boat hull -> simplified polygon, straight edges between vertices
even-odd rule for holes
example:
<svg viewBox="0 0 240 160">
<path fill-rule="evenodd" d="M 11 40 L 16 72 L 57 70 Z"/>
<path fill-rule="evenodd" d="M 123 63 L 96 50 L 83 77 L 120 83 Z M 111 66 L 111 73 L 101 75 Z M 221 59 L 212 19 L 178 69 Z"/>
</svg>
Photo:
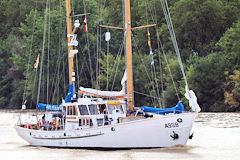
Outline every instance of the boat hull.
<svg viewBox="0 0 240 160">
<path fill-rule="evenodd" d="M 177 145 L 185 145 L 189 137 L 192 127 L 193 122 L 195 117 L 195 113 L 189 112 L 188 113 L 176 114 L 162 116 L 158 116 L 151 118 L 144 119 L 127 122 L 118 124 L 79 130 L 55 131 L 51 131 L 33 130 L 17 126 L 15 127 L 18 134 L 24 139 L 31 145 L 36 146 L 58 147 L 89 148 L 89 147 L 100 148 L 142 148 L 165 147 L 169 147 Z"/>
</svg>

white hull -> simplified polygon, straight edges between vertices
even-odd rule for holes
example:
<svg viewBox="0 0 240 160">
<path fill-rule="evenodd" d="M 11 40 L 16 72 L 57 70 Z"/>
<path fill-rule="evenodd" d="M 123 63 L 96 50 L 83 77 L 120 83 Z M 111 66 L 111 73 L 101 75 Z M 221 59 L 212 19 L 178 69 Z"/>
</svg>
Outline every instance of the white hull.
<svg viewBox="0 0 240 160">
<path fill-rule="evenodd" d="M 143 119 L 134 121 L 105 126 L 86 129 L 75 130 L 61 131 L 51 131 L 33 130 L 17 126 L 15 127 L 18 134 L 29 143 L 34 146 L 62 147 L 78 147 L 82 148 L 86 147 L 117 148 L 141 148 L 164 147 L 169 147 L 177 145 L 185 145 L 189 137 L 194 119 L 196 113 L 188 112 L 189 113 L 176 114 L 161 116 L 156 116 L 152 118 Z M 175 139 L 172 137 L 175 132 L 179 137 Z"/>
</svg>

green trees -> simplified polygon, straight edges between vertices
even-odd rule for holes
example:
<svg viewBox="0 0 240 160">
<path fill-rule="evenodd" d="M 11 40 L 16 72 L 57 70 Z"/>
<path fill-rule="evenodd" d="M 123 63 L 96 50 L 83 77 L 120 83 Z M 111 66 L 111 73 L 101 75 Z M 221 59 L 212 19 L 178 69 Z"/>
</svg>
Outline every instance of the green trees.
<svg viewBox="0 0 240 160">
<path fill-rule="evenodd" d="M 233 27 L 229 28 L 219 42 L 218 45 L 222 50 L 222 51 L 227 57 L 226 63 L 227 61 L 229 65 L 229 68 L 227 72 L 225 72 L 226 80 L 224 86 L 225 86 L 224 95 L 224 103 L 228 106 L 228 110 L 232 111 L 239 110 L 240 110 L 240 98 L 239 100 L 240 94 L 240 79 L 239 75 L 240 65 L 240 45 L 239 47 L 240 41 L 240 20 L 235 23 L 234 23 Z"/>
<path fill-rule="evenodd" d="M 223 98 L 224 98 L 223 94 L 224 90 L 223 91 L 224 72 L 227 70 L 226 57 L 224 54 L 218 53 L 213 53 L 205 57 L 196 57 L 198 56 L 191 57 L 191 63 L 189 63 L 190 66 L 187 73 L 187 77 L 189 81 L 190 87 L 192 89 L 195 91 L 198 97 L 198 101 L 204 111 L 221 111 L 224 107 Z"/>
<path fill-rule="evenodd" d="M 239 112 L 240 106 L 240 71 L 236 70 L 235 70 L 233 75 L 229 75 L 227 74 L 225 87 L 224 98 L 225 98 L 224 103 L 229 106 L 228 110 L 233 111 L 238 110 Z"/>
<path fill-rule="evenodd" d="M 240 111 L 240 105 L 239 76 L 240 64 L 240 0 L 231 1 L 221 0 L 216 1 L 210 0 L 170 0 L 168 2 L 179 47 L 190 88 L 194 90 L 198 98 L 199 103 L 203 111 Z M 40 71 L 32 68 L 36 58 L 42 51 L 42 47 L 45 0 L 34 1 L 10 0 L 1 0 L 0 5 L 0 36 L 0 107 L 19 108 L 24 98 L 29 102 L 33 99 L 32 106 L 36 102 L 37 90 L 37 83 Z M 122 30 L 109 29 L 111 37 L 109 44 L 109 53 L 107 57 L 107 44 L 104 40 L 104 34 L 108 29 L 100 28 L 97 33 L 98 24 L 102 24 L 123 27 L 122 0 L 110 1 L 103 2 L 90 0 L 72 0 L 72 14 L 91 13 L 88 17 L 88 33 L 84 32 L 81 27 L 78 37 L 79 44 L 78 48 L 79 52 L 75 59 L 75 70 L 78 77 L 77 88 L 81 85 L 85 87 L 95 87 L 97 78 L 100 80 L 100 89 L 121 90 L 120 82 L 125 68 L 125 59 L 122 52 L 121 58 L 117 57 L 124 33 Z M 177 99 L 176 92 L 162 53 L 158 53 L 158 45 L 155 28 L 150 28 L 152 46 L 156 70 L 154 74 L 151 65 L 151 59 L 146 35 L 147 29 L 133 30 L 133 62 L 134 76 L 135 102 L 137 106 L 145 105 L 154 106 L 160 106 L 156 98 L 160 94 L 163 106 L 176 105 Z M 40 97 L 40 102 L 60 103 L 61 98 L 64 98 L 68 89 L 68 74 L 65 17 L 64 1 L 51 0 L 50 24 L 48 20 L 46 37 L 50 36 L 50 41 L 45 43 L 45 57 L 44 61 Z M 167 57 L 180 98 L 186 104 L 184 97 L 184 85 L 181 73 L 173 49 L 159 0 L 132 0 L 132 27 L 150 24 L 158 22 L 158 31 Z M 99 75 L 95 74 L 98 61 L 100 69 Z M 81 25 L 84 17 L 74 17 L 73 20 L 80 19 Z M 139 93 L 150 94 L 149 98 Z M 49 91 L 48 96 L 46 99 L 47 90 Z M 50 32 L 47 30 L 50 25 Z M 48 42 L 51 47 L 48 49 Z M 49 79 L 46 78 L 49 72 Z M 25 94 L 23 99 L 24 89 Z"/>
</svg>

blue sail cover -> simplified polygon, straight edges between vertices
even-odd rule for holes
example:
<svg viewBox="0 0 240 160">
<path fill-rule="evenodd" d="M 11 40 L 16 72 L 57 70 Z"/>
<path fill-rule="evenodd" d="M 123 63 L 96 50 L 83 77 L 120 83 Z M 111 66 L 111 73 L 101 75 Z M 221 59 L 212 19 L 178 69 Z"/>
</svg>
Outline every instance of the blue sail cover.
<svg viewBox="0 0 240 160">
<path fill-rule="evenodd" d="M 62 110 L 62 106 L 56 105 L 45 104 L 39 103 L 37 107 L 38 107 L 38 110 L 42 110 L 53 111 L 61 111 Z"/>
<path fill-rule="evenodd" d="M 65 99 L 65 102 L 71 102 L 71 100 L 73 97 L 75 91 L 75 87 L 74 83 L 70 85 L 67 95 Z"/>
<path fill-rule="evenodd" d="M 175 106 L 170 108 L 163 109 L 159 108 L 155 108 L 144 106 L 141 107 L 141 111 L 142 110 L 146 112 L 149 112 L 157 114 L 161 114 L 163 115 L 171 113 L 175 113 L 179 114 L 185 111 L 183 104 L 181 102 L 177 102 L 179 103 Z"/>
</svg>

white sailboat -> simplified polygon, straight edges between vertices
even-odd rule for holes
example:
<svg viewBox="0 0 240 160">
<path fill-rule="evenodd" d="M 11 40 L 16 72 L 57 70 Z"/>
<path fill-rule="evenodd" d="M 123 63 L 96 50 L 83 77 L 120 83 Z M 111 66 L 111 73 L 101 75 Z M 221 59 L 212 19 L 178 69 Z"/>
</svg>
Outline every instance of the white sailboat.
<svg viewBox="0 0 240 160">
<path fill-rule="evenodd" d="M 123 87 L 122 91 L 118 92 L 102 91 L 89 88 L 80 87 L 78 92 L 83 97 L 75 97 L 75 75 L 73 61 L 74 56 L 78 51 L 73 49 L 73 45 L 76 40 L 74 37 L 79 25 L 78 21 L 75 22 L 73 32 L 70 12 L 70 0 L 66 0 L 68 40 L 69 76 L 70 86 L 68 94 L 65 100 L 58 106 L 38 104 L 39 109 L 44 109 L 48 110 L 43 117 L 38 119 L 36 123 L 25 123 L 20 120 L 15 127 L 18 134 L 31 145 L 36 146 L 61 147 L 71 147 L 118 148 L 142 148 L 165 147 L 169 147 L 177 145 L 185 145 L 190 136 L 192 127 L 195 117 L 200 110 L 197 103 L 197 99 L 193 91 L 189 90 L 186 83 L 186 97 L 192 110 L 188 112 L 183 111 L 177 112 L 173 110 L 164 114 L 157 114 L 149 115 L 143 110 L 137 110 L 134 108 L 133 97 L 132 64 L 131 27 L 130 4 L 130 0 L 125 0 L 125 28 L 123 28 L 126 32 L 126 51 L 127 67 L 121 83 Z M 180 102 L 177 107 L 182 105 Z M 101 26 L 105 28 L 110 26 Z"/>
</svg>

